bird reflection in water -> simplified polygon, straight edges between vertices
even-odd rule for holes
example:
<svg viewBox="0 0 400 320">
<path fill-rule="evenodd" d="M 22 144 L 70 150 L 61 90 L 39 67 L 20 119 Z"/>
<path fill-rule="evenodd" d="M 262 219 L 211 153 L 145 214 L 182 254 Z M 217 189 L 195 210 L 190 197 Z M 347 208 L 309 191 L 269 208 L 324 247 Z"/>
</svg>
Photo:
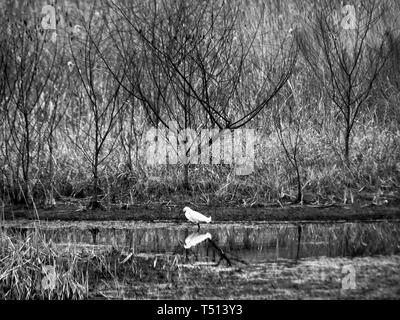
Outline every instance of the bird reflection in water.
<svg viewBox="0 0 400 320">
<path fill-rule="evenodd" d="M 206 254 L 208 258 L 208 254 L 209 248 L 211 247 L 213 254 L 213 260 L 215 260 L 215 255 L 219 255 L 219 260 L 217 264 L 218 265 L 223 260 L 227 261 L 228 267 L 232 265 L 230 260 L 222 249 L 212 240 L 212 236 L 209 232 L 201 234 L 199 232 L 195 232 L 186 237 L 183 246 L 186 250 L 186 259 L 188 259 L 188 252 L 190 248 L 194 247 L 203 242 L 207 240 L 207 247 Z M 195 257 L 198 261 L 198 257 L 195 251 L 193 253 Z M 210 244 L 210 247 L 208 245 Z"/>
<path fill-rule="evenodd" d="M 206 240 L 209 239 L 211 240 L 212 237 L 210 233 L 208 232 L 204 234 L 201 234 L 197 232 L 195 232 L 191 234 L 185 239 L 184 248 L 187 249 L 193 247 Z"/>
</svg>

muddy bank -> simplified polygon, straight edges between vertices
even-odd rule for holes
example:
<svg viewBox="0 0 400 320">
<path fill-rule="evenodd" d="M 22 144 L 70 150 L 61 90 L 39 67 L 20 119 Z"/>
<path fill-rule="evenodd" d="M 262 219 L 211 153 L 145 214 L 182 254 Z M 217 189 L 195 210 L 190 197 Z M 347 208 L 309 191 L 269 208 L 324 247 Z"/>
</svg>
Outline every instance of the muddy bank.
<svg viewBox="0 0 400 320">
<path fill-rule="evenodd" d="M 236 207 L 211 207 L 190 205 L 192 208 L 212 217 L 213 221 L 323 221 L 327 220 L 332 221 L 350 221 L 384 219 L 396 219 L 400 218 L 400 208 L 396 206 L 368 206 L 346 205 L 338 205 L 327 207 L 299 206 L 289 206 L 281 208 L 273 207 L 246 208 Z M 147 221 L 168 221 L 177 222 L 186 221 L 182 208 L 187 204 L 169 206 L 165 205 L 148 205 L 132 206 L 124 210 L 116 207 L 111 207 L 104 210 L 82 210 L 74 205 L 64 205 L 49 209 L 37 209 L 37 214 L 35 211 L 21 208 L 17 209 L 9 207 L 3 208 L 2 217 L 7 220 L 24 219 L 34 219 L 38 217 L 42 220 L 62 220 L 66 221 L 97 220 L 103 221 L 108 220 Z"/>
<path fill-rule="evenodd" d="M 334 258 L 302 259 L 296 263 L 287 261 L 239 266 L 230 268 L 222 266 L 216 267 L 211 264 L 200 263 L 188 264 L 178 264 L 173 272 L 166 277 L 143 277 L 142 281 L 126 280 L 116 285 L 110 282 L 103 282 L 96 287 L 96 293 L 91 297 L 140 299 L 400 299 L 400 256 L 393 256 L 378 256 L 349 259 L 345 258 Z M 354 273 L 354 285 L 346 285 L 344 278 L 353 267 Z M 150 269 L 156 270 L 157 262 L 155 258 L 149 260 L 156 267 Z"/>
</svg>

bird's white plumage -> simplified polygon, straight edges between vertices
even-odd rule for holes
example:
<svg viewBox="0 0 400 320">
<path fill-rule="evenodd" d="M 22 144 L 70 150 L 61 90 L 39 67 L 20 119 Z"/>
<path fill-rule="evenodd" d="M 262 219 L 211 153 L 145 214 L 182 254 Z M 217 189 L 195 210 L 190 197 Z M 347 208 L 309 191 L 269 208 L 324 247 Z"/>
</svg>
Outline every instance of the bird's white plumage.
<svg viewBox="0 0 400 320">
<path fill-rule="evenodd" d="M 193 247 L 206 240 L 207 239 L 211 239 L 212 237 L 210 233 L 200 234 L 196 232 L 191 234 L 185 239 L 184 249 L 188 249 L 191 247 Z"/>
<path fill-rule="evenodd" d="M 204 222 L 205 223 L 210 223 L 211 221 L 211 217 L 207 217 L 200 213 L 189 208 L 190 207 L 185 207 L 183 210 L 185 213 L 186 218 L 191 222 L 196 224 Z"/>
</svg>

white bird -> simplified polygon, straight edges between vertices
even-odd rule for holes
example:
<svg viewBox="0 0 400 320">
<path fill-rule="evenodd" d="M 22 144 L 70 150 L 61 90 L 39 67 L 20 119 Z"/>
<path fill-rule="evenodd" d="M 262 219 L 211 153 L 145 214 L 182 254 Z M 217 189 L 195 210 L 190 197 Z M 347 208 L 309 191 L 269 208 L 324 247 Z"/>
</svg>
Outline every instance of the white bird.
<svg viewBox="0 0 400 320">
<path fill-rule="evenodd" d="M 188 249 L 195 246 L 204 241 L 207 239 L 211 239 L 212 237 L 210 233 L 202 234 L 196 232 L 191 234 L 185 239 L 184 249 Z"/>
<path fill-rule="evenodd" d="M 186 218 L 191 222 L 197 224 L 198 226 L 198 230 L 200 230 L 200 223 L 210 223 L 211 221 L 211 217 L 207 217 L 200 213 L 189 208 L 190 207 L 185 207 L 183 210 L 185 213 Z"/>
</svg>

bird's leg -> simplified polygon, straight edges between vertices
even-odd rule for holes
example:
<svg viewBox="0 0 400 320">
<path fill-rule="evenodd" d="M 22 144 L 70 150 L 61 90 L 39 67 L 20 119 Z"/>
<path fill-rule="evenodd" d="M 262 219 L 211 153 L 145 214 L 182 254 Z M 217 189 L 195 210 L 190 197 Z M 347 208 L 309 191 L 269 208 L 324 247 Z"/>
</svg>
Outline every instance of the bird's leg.
<svg viewBox="0 0 400 320">
<path fill-rule="evenodd" d="M 197 226 L 198 224 L 198 228 L 197 232 L 201 231 L 200 230 L 200 224 L 198 222 Z"/>
</svg>

